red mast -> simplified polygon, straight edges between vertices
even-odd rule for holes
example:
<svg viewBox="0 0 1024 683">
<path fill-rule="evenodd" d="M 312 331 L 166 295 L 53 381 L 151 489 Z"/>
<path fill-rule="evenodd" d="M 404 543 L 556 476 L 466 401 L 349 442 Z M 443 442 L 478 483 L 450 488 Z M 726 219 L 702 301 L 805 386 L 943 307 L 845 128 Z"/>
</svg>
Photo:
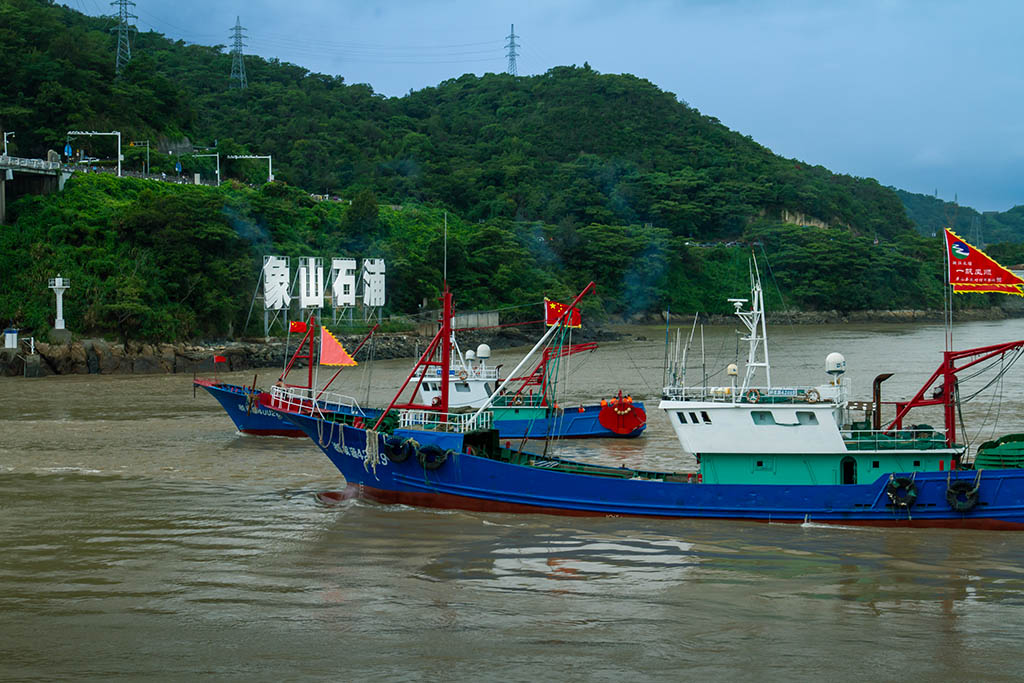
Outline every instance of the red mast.
<svg viewBox="0 0 1024 683">
<path fill-rule="evenodd" d="M 944 351 L 941 365 L 911 400 L 906 402 L 896 402 L 897 412 L 896 416 L 886 431 L 902 428 L 902 420 L 912 408 L 935 405 L 943 405 L 947 447 L 953 447 L 955 440 L 957 399 L 956 394 L 957 373 L 967 369 L 996 356 L 1002 355 L 1010 351 L 1024 347 L 1024 340 L 999 344 L 960 351 Z M 926 393 L 941 376 L 943 382 L 932 398 L 925 398 Z M 972 359 L 958 366 L 956 362 L 963 359 Z"/>
<path fill-rule="evenodd" d="M 374 431 L 378 428 L 386 415 L 394 408 L 428 410 L 441 413 L 441 421 L 445 421 L 449 405 L 449 380 L 451 355 L 452 313 L 452 295 L 446 286 L 440 299 L 443 303 L 439 330 L 417 362 L 387 408 L 382 413 L 373 427 Z M 404 392 L 418 371 L 420 371 L 413 393 L 414 398 L 418 393 L 429 368 L 438 368 L 442 394 L 436 404 L 419 404 L 412 401 L 405 403 L 398 403 Z M 440 359 L 436 359 L 438 352 L 440 350 Z"/>
</svg>

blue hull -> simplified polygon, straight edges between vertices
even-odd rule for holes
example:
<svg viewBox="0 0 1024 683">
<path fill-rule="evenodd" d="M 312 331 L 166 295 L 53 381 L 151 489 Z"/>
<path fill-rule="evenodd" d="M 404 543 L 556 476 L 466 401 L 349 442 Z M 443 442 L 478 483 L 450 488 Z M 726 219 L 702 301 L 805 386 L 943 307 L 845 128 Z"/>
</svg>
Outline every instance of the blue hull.
<svg viewBox="0 0 1024 683">
<path fill-rule="evenodd" d="M 287 417 L 313 439 L 348 481 L 347 493 L 388 503 L 500 512 L 538 512 L 571 515 L 632 515 L 636 516 L 740 519 L 773 522 L 814 522 L 856 525 L 1012 529 L 1024 529 L 1024 470 L 983 470 L 978 491 L 979 504 L 967 512 L 957 512 L 946 502 L 947 480 L 974 482 L 976 471 L 917 473 L 914 480 L 919 496 L 909 508 L 892 505 L 887 495 L 888 474 L 867 485 L 721 485 L 631 477 L 652 474 L 583 465 L 592 472 L 603 471 L 603 475 L 556 471 L 561 461 L 535 456 L 542 466 L 510 463 L 460 452 L 451 456 L 435 470 L 425 469 L 414 456 L 397 463 L 387 456 L 383 437 L 379 437 L 377 465 L 367 462 L 365 430 L 327 423 L 301 415 Z M 444 434 L 446 448 L 461 435 Z M 417 433 L 420 439 L 430 438 L 428 433 Z"/>
<path fill-rule="evenodd" d="M 616 434 L 599 423 L 600 405 L 582 406 L 582 412 L 574 408 L 567 409 L 563 413 L 534 420 L 495 420 L 494 428 L 498 430 L 502 438 L 558 439 L 559 438 L 631 438 L 639 436 L 646 429 L 646 422 L 627 434 Z M 632 405 L 644 411 L 644 403 L 638 401 Z"/>
<path fill-rule="evenodd" d="M 598 417 L 601 407 L 597 405 L 585 406 L 583 413 L 571 408 L 560 415 L 532 420 L 504 420 L 494 422 L 502 438 L 556 439 L 561 438 L 629 438 L 638 436 L 644 431 L 646 424 L 627 434 L 617 434 L 599 424 Z M 247 434 L 304 437 L 305 433 L 273 411 L 256 403 L 254 398 L 261 392 L 248 387 L 197 380 L 194 385 L 203 387 L 221 404 L 239 431 Z M 375 420 L 380 414 L 379 410 L 367 409 L 357 413 L 365 418 Z M 342 407 L 343 412 L 349 413 L 353 412 L 351 408 Z M 636 406 L 643 411 L 643 403 L 637 401 Z"/>
<path fill-rule="evenodd" d="M 198 380 L 193 384 L 205 389 L 219 402 L 240 432 L 258 435 L 305 436 L 304 432 L 280 418 L 279 414 L 258 404 L 255 399 L 261 392 L 248 387 Z"/>
</svg>

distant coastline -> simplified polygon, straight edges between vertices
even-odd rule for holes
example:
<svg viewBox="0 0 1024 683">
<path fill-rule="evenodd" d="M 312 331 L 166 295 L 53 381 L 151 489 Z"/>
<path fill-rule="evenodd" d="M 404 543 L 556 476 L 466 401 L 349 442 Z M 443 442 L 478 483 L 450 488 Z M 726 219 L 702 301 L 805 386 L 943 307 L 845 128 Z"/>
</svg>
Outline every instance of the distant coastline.
<svg viewBox="0 0 1024 683">
<path fill-rule="evenodd" d="M 268 341 L 250 339 L 241 341 L 216 340 L 181 343 L 120 343 L 97 339 L 82 339 L 63 344 L 36 343 L 38 376 L 77 374 L 211 374 L 216 370 L 226 372 L 283 366 L 285 354 L 294 352 L 295 338 L 287 352 L 284 339 L 272 338 Z M 875 323 L 911 324 L 915 323 L 938 324 L 942 322 L 942 310 L 902 310 L 898 311 L 864 311 L 768 312 L 769 325 L 821 325 Z M 528 345 L 538 338 L 539 326 L 470 331 L 458 335 L 464 351 L 486 342 L 495 349 Z M 637 336 L 638 328 L 665 325 L 664 315 L 632 316 L 629 320 L 577 332 L 576 341 L 618 341 Z M 372 355 L 379 360 L 419 357 L 429 340 L 424 334 L 378 334 Z M 1001 307 L 956 311 L 956 321 L 998 320 L 1024 317 L 1024 301 Z M 0 352 L 0 376 L 19 377 L 25 374 L 25 356 Z M 733 325 L 735 317 L 727 315 L 700 316 L 705 325 Z M 694 315 L 672 315 L 671 324 L 681 326 L 692 323 Z M 356 348 L 361 336 L 341 336 L 342 343 L 348 348 Z M 227 361 L 214 367 L 214 356 L 223 356 Z M 366 357 L 362 352 L 357 359 L 361 361 Z"/>
</svg>

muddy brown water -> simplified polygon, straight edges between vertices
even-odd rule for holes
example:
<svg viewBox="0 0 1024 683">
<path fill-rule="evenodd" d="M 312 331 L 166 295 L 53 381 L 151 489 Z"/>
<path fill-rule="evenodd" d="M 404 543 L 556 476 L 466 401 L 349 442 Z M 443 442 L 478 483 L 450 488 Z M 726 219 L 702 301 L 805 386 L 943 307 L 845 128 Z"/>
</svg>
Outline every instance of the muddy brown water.
<svg viewBox="0 0 1024 683">
<path fill-rule="evenodd" d="M 1008 679 L 1019 677 L 1024 625 L 1024 535 L 1011 532 L 873 529 L 709 521 L 504 515 L 425 510 L 352 501 L 329 507 L 317 503 L 315 492 L 337 489 L 343 481 L 317 447 L 301 439 L 242 437 L 210 396 L 193 393 L 189 376 L 76 376 L 0 381 L 0 680 L 246 679 L 436 680 L 797 680 Z M 906 397 L 937 365 L 944 337 L 939 326 L 846 325 L 771 329 L 773 382 L 818 383 L 829 350 L 846 355 L 854 397 L 868 398 L 875 373 L 896 372 L 884 386 L 888 397 Z M 648 402 L 649 429 L 639 440 L 568 441 L 550 447 L 566 456 L 655 469 L 686 469 L 693 461 L 681 454 L 657 403 L 664 353 L 664 328 L 637 328 L 631 334 L 647 340 L 605 344 L 595 353 L 572 359 L 563 404 L 607 396 L 621 388 Z M 1024 430 L 1024 367 L 1014 367 L 993 392 L 965 406 L 970 438 Z M 346 374 L 346 391 L 381 404 L 409 369 L 407 361 L 390 361 Z M 958 347 L 1024 338 L 1024 320 L 958 325 Z M 704 360 L 710 375 L 736 357 L 735 328 L 706 329 Z M 690 353 L 690 377 L 700 377 L 700 348 Z M 495 360 L 511 368 L 517 356 L 503 349 Z M 251 384 L 252 372 L 225 378 Z M 271 369 L 260 371 L 261 383 L 274 378 Z"/>
</svg>

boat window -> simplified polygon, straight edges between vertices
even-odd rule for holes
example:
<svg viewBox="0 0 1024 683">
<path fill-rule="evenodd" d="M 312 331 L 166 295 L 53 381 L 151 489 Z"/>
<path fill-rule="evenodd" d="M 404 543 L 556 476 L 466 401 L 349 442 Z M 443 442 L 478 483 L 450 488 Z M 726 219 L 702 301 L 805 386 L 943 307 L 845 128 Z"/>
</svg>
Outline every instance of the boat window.
<svg viewBox="0 0 1024 683">
<path fill-rule="evenodd" d="M 876 469 L 880 467 L 880 461 L 872 461 L 872 468 L 874 468 Z"/>
<path fill-rule="evenodd" d="M 759 425 L 772 425 L 776 424 L 773 414 L 769 411 L 752 411 L 751 414 L 754 424 Z"/>
<path fill-rule="evenodd" d="M 455 382 L 454 385 L 457 392 L 469 392 L 470 390 L 469 384 L 465 382 Z"/>
<path fill-rule="evenodd" d="M 917 460 L 913 461 L 913 466 L 916 467 L 920 467 L 920 460 Z"/>
<path fill-rule="evenodd" d="M 699 420 L 695 412 L 690 412 L 689 415 L 692 423 L 695 424 L 699 424 Z"/>
<path fill-rule="evenodd" d="M 806 411 L 796 411 L 797 420 L 799 424 L 806 425 L 813 425 L 818 424 L 817 417 L 814 412 Z"/>
<path fill-rule="evenodd" d="M 711 419 L 709 415 L 706 411 L 701 411 L 701 416 L 704 422 L 704 423 L 708 424 L 712 423 Z"/>
<path fill-rule="evenodd" d="M 679 423 L 684 425 L 687 424 L 686 414 L 683 412 L 677 412 L 676 414 L 677 420 L 678 418 Z"/>
<path fill-rule="evenodd" d="M 489 395 L 493 393 L 491 386 L 489 383 L 485 383 L 484 386 L 485 392 Z"/>
</svg>

